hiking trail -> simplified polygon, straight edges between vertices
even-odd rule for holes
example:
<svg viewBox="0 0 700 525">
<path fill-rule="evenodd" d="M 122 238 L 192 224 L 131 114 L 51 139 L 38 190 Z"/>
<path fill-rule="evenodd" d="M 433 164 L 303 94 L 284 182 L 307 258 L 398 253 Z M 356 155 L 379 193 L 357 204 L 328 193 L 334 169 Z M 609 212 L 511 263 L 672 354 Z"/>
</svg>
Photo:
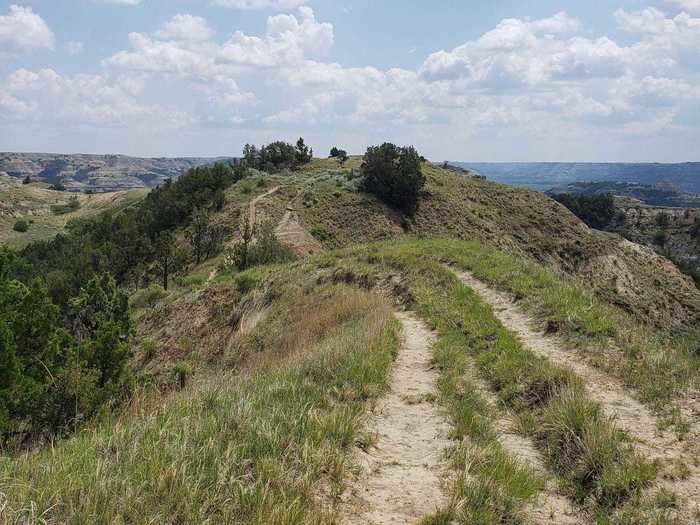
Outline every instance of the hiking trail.
<svg viewBox="0 0 700 525">
<path fill-rule="evenodd" d="M 535 319 L 524 313 L 508 294 L 494 289 L 467 272 L 456 271 L 458 278 L 480 296 L 493 310 L 495 317 L 508 329 L 516 335 L 523 345 L 535 354 L 546 358 L 557 365 L 569 368 L 582 379 L 591 399 L 599 403 L 607 415 L 613 418 L 618 427 L 627 433 L 633 441 L 636 450 L 649 460 L 659 460 L 661 468 L 656 484 L 673 491 L 680 497 L 681 508 L 680 513 L 688 518 L 700 510 L 700 472 L 692 460 L 697 451 L 691 448 L 699 442 L 697 425 L 691 425 L 691 430 L 682 442 L 673 432 L 659 430 L 657 419 L 647 407 L 633 397 L 621 381 L 591 366 L 575 350 L 567 348 L 565 343 L 555 336 L 545 335 L 537 330 Z M 683 463 L 688 469 L 687 476 L 677 476 L 668 470 L 678 466 Z"/>
<path fill-rule="evenodd" d="M 391 374 L 390 390 L 378 403 L 369 419 L 366 431 L 377 438 L 376 443 L 364 453 L 359 448 L 356 460 L 364 468 L 350 484 L 350 490 L 341 510 L 341 523 L 349 525 L 375 525 L 416 523 L 445 505 L 447 496 L 442 491 L 443 480 L 447 472 L 444 456 L 445 451 L 452 443 L 448 438 L 449 424 L 436 405 L 428 399 L 434 394 L 438 372 L 431 369 L 432 347 L 435 337 L 425 324 L 409 313 L 396 313 L 403 329 L 403 340 Z"/>
</svg>

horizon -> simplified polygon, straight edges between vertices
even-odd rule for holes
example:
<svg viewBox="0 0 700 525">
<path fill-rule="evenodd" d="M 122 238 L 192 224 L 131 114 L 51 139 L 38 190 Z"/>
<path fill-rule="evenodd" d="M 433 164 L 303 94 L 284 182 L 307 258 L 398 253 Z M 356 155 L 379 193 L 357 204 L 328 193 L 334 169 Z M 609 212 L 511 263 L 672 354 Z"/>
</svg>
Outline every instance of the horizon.
<svg viewBox="0 0 700 525">
<path fill-rule="evenodd" d="M 695 0 L 602 0 L 594 6 L 572 1 L 541 0 L 524 6 L 513 0 L 446 4 L 437 8 L 410 2 L 349 0 L 341 6 L 329 0 L 64 0 L 2 0 L 0 12 L 0 148 L 12 152 L 70 151 L 152 158 L 236 156 L 243 144 L 296 139 L 300 134 L 321 153 L 335 145 L 356 153 L 383 141 L 418 145 L 425 157 L 447 159 L 480 157 L 483 162 L 685 163 L 700 134 L 700 4 Z"/>
</svg>

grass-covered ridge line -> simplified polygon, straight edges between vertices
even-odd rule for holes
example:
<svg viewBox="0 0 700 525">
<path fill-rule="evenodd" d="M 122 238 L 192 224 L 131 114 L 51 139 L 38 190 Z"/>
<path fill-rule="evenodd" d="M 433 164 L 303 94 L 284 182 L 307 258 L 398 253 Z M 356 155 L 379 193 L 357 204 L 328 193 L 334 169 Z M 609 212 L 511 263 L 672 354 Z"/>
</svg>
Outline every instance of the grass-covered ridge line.
<svg viewBox="0 0 700 525">
<path fill-rule="evenodd" d="M 443 261 L 471 271 L 482 281 L 513 294 L 525 310 L 530 312 L 546 326 L 547 331 L 557 333 L 573 345 L 582 349 L 594 364 L 619 377 L 638 392 L 641 400 L 664 413 L 672 412 L 669 403 L 691 388 L 699 388 L 700 356 L 692 345 L 693 338 L 659 333 L 655 328 L 638 323 L 623 311 L 600 300 L 584 283 L 557 275 L 532 262 L 506 254 L 478 243 L 447 240 L 422 241 L 423 249 L 428 253 L 438 253 Z"/>
<path fill-rule="evenodd" d="M 414 301 L 413 308 L 434 325 L 442 336 L 457 341 L 464 353 L 474 359 L 481 375 L 489 384 L 504 405 L 518 417 L 522 432 L 534 439 L 549 465 L 571 496 L 602 515 L 612 514 L 617 507 L 639 496 L 643 487 L 656 476 L 656 468 L 636 455 L 628 439 L 603 412 L 599 404 L 589 400 L 580 379 L 571 372 L 535 355 L 522 346 L 515 336 L 500 324 L 489 307 L 472 291 L 461 283 L 443 264 L 444 255 L 435 243 L 420 241 L 363 246 L 327 256 L 326 265 L 334 266 L 337 274 L 357 274 L 359 283 L 367 280 L 362 276 L 378 272 L 397 272 L 407 278 Z M 527 496 L 527 491 L 517 487 L 510 487 L 511 493 L 507 501 L 514 502 Z M 467 415 L 460 431 L 465 433 L 471 424 Z M 473 250 L 478 246 L 461 243 L 463 250 Z M 465 401 L 466 405 L 457 404 L 458 410 L 467 409 L 470 402 Z M 459 242 L 452 247 L 457 250 Z"/>
<path fill-rule="evenodd" d="M 347 465 L 346 454 L 357 436 L 366 400 L 381 394 L 386 383 L 388 369 L 398 347 L 397 324 L 387 303 L 373 295 L 343 286 L 327 286 L 317 290 L 296 287 L 284 291 L 286 301 L 307 305 L 290 314 L 300 318 L 324 318 L 324 329 L 312 331 L 312 337 L 292 333 L 300 324 L 264 340 L 265 322 L 253 331 L 261 335 L 260 354 L 285 346 L 286 353 L 276 363 L 248 370 L 246 374 L 222 373 L 198 382 L 154 405 L 153 399 L 135 399 L 127 411 L 51 448 L 0 459 L 0 491 L 8 500 L 0 518 L 13 522 L 37 518 L 50 523 L 176 522 L 261 523 L 320 523 L 329 517 L 317 497 L 323 484 L 333 495 L 339 492 Z M 302 300 L 306 294 L 318 294 L 316 303 Z"/>
</svg>

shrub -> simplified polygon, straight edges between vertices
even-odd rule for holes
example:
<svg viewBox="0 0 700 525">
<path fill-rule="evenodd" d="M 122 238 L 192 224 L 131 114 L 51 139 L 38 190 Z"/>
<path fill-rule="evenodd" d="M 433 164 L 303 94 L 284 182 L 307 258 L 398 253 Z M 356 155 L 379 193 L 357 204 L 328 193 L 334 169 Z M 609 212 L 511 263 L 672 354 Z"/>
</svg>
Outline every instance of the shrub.
<svg viewBox="0 0 700 525">
<path fill-rule="evenodd" d="M 654 243 L 662 248 L 665 247 L 665 246 L 668 241 L 668 236 L 666 232 L 662 230 L 659 230 L 654 234 L 653 239 Z"/>
<path fill-rule="evenodd" d="M 61 215 L 73 212 L 80 208 L 80 203 L 78 197 L 74 195 L 75 196 L 70 197 L 68 202 L 65 204 L 61 204 L 53 205 L 51 208 L 54 214 Z"/>
<path fill-rule="evenodd" d="M 58 181 L 54 184 L 49 188 L 55 191 L 65 191 L 66 189 L 62 182 Z"/>
<path fill-rule="evenodd" d="M 131 303 L 134 307 L 141 308 L 147 306 L 152 307 L 161 299 L 166 295 L 165 291 L 159 284 L 151 284 L 146 288 L 138 291 L 132 296 Z"/>
<path fill-rule="evenodd" d="M 30 176 L 28 175 L 23 179 L 22 184 L 25 185 L 30 184 L 32 181 Z"/>
<path fill-rule="evenodd" d="M 380 146 L 369 147 L 364 157 L 362 168 L 364 178 L 363 185 L 364 190 L 375 195 L 387 204 L 411 216 L 417 211 L 419 194 L 425 184 L 425 178 L 421 169 L 420 156 L 414 147 L 398 147 L 390 143 L 385 143 Z"/>
<path fill-rule="evenodd" d="M 270 222 L 266 222 L 253 231 L 247 225 L 242 240 L 236 243 L 232 249 L 226 253 L 224 265 L 228 270 L 237 269 L 242 271 L 251 267 L 289 261 L 295 258 L 293 252 L 279 242 L 274 232 L 274 225 Z"/>
<path fill-rule="evenodd" d="M 25 220 L 17 220 L 14 225 L 13 228 L 14 231 L 22 233 L 27 232 L 29 228 L 29 223 Z"/>
<path fill-rule="evenodd" d="M 661 228 L 666 228 L 670 226 L 671 222 L 671 217 L 669 213 L 665 212 L 660 212 L 660 213 L 656 215 L 655 220 L 656 224 Z"/>
</svg>

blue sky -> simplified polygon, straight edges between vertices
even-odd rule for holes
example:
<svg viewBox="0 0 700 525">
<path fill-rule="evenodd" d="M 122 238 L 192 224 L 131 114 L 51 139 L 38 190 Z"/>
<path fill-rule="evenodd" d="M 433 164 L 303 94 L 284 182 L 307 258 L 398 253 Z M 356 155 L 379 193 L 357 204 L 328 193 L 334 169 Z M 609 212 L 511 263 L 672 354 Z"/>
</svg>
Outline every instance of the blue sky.
<svg viewBox="0 0 700 525">
<path fill-rule="evenodd" d="M 482 161 L 699 161 L 697 139 L 700 135 L 700 0 L 497 1 L 296 0 L 0 0 L 0 150 L 109 153 L 150 156 L 238 154 L 244 143 L 303 137 L 321 154 L 335 144 L 359 154 L 369 145 L 387 140 L 417 146 L 428 158 Z"/>
</svg>

